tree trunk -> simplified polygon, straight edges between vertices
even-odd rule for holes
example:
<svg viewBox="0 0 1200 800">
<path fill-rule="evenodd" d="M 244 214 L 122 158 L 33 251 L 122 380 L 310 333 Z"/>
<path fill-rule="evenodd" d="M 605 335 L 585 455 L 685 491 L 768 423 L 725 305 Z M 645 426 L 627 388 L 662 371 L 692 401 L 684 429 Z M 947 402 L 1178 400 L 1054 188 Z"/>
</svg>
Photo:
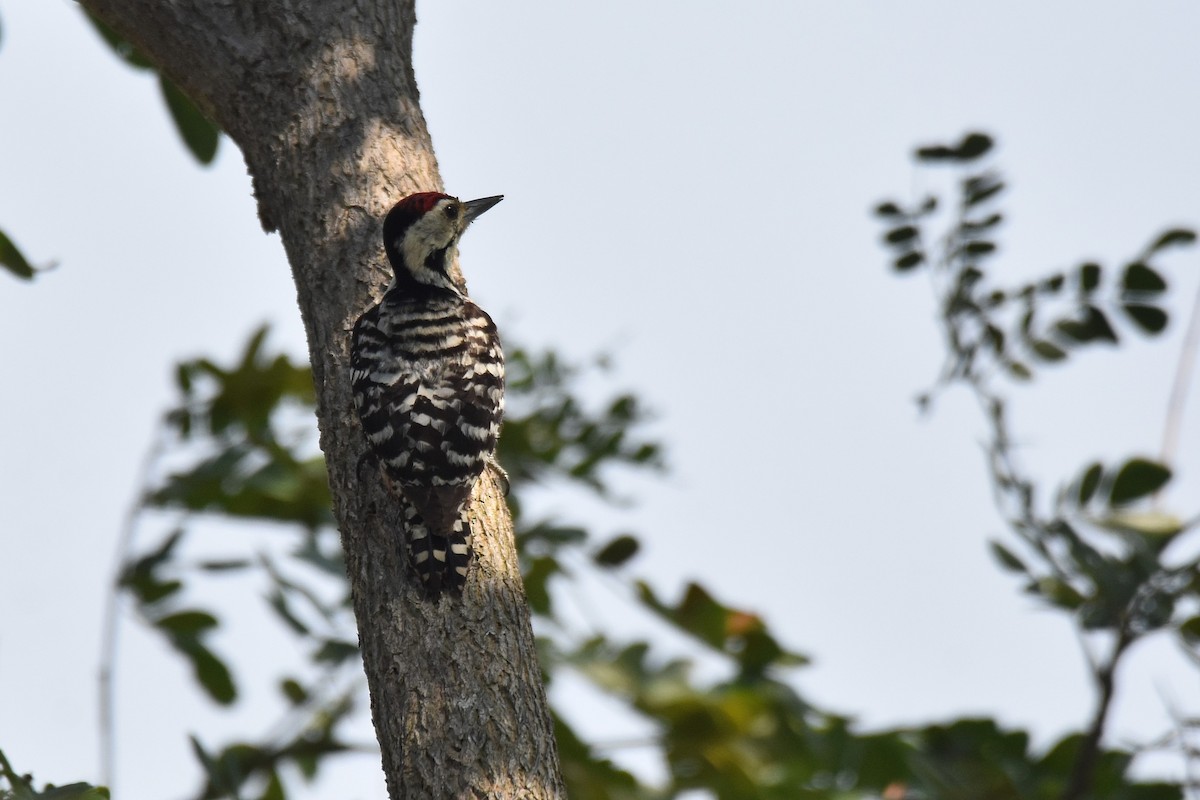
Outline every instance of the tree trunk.
<svg viewBox="0 0 1200 800">
<path fill-rule="evenodd" d="M 348 356 L 349 332 L 358 315 L 377 298 L 389 277 L 381 245 L 381 220 L 393 203 L 410 192 L 442 189 L 432 145 L 420 108 L 412 64 L 413 0 L 84 0 L 84 6 L 144 52 L 240 145 L 253 180 L 263 228 L 279 232 L 291 264 L 307 335 L 317 394 L 317 413 L 354 601 L 374 720 L 391 798 L 551 798 L 565 796 L 507 509 L 494 481 L 485 474 L 474 499 L 472 530 L 477 562 L 462 598 L 424 601 L 402 558 L 398 508 L 372 469 L 355 470 L 367 444 L 352 410 Z"/>
</svg>

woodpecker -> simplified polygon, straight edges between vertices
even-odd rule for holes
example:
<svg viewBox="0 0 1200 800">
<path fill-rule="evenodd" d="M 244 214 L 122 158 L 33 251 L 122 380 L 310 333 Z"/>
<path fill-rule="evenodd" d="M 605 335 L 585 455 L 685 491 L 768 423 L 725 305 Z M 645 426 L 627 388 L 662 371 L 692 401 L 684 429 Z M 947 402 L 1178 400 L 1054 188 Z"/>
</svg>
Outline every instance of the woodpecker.
<svg viewBox="0 0 1200 800">
<path fill-rule="evenodd" d="M 501 201 L 502 195 L 463 202 L 442 193 L 418 193 L 402 199 L 390 211 L 383 224 L 384 249 L 395 275 L 381 300 L 357 320 L 351 338 L 351 367 L 354 404 L 372 454 L 378 460 L 386 486 L 401 500 L 409 560 L 429 596 L 436 599 L 444 590 L 461 592 L 472 556 L 467 511 L 473 487 L 486 466 L 493 463 L 504 407 L 504 360 L 497 329 L 489 315 L 467 297 L 464 287 L 450 274 L 461 235 L 477 217 Z"/>
</svg>

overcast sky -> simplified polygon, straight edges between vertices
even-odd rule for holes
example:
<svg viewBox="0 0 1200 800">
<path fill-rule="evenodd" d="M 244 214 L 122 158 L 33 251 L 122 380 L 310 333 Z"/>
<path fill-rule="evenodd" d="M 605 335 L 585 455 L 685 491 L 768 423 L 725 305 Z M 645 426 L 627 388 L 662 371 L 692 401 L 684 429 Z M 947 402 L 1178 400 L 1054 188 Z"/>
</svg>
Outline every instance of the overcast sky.
<svg viewBox="0 0 1200 800">
<path fill-rule="evenodd" d="M 654 410 L 673 468 L 666 479 L 623 483 L 639 505 L 597 518 L 598 531 L 638 530 L 647 548 L 635 568 L 670 598 L 695 577 L 729 601 L 762 612 L 787 642 L 817 659 L 795 679 L 808 698 L 876 727 L 982 712 L 1033 730 L 1041 744 L 1084 721 L 1092 699 L 1078 646 L 1062 618 L 1038 609 L 988 557 L 986 539 L 1006 535 L 991 508 L 975 408 L 961 393 L 945 396 L 932 418 L 919 418 L 911 400 L 935 376 L 941 355 L 926 281 L 890 276 L 869 209 L 884 196 L 906 198 L 918 184 L 907 157 L 913 145 L 983 128 L 999 138 L 997 163 L 1011 179 L 997 269 L 1016 279 L 1090 258 L 1119 264 L 1168 224 L 1200 224 L 1199 6 L 1190 2 L 864 3 L 419 3 L 415 70 L 448 191 L 466 197 L 505 193 L 506 201 L 471 230 L 462 253 L 472 292 L 512 339 L 582 358 L 608 350 L 619 365 L 606 389 L 633 387 Z M 171 364 L 188 356 L 233 359 L 253 327 L 269 320 L 274 344 L 300 356 L 306 346 L 279 238 L 261 234 L 241 156 L 227 139 L 213 168 L 199 169 L 177 140 L 152 80 L 119 64 L 68 1 L 0 0 L 0 224 L 34 261 L 58 261 L 57 270 L 25 285 L 0 275 L 0 525 L 0 743 L 15 765 L 48 780 L 98 779 L 94 709 L 100 611 L 116 539 L 156 417 L 172 400 Z M 1087 353 L 1013 397 L 1024 462 L 1048 481 L 1065 477 L 1088 460 L 1157 452 L 1185 314 L 1164 340 Z M 184 733 L 193 729 L 215 744 L 238 727 L 197 700 L 181 664 L 129 624 L 122 663 L 120 794 L 129 798 L 176 797 L 197 778 Z M 1121 676 L 1112 740 L 1146 739 L 1167 727 L 1165 698 L 1200 714 L 1196 677 L 1165 639 L 1140 646 Z M 1193 395 L 1183 425 L 1178 479 L 1165 501 L 1185 517 L 1196 513 L 1199 396 Z M 1196 288 L 1197 253 L 1168 258 L 1177 310 L 1187 312 Z M 376 771 L 341 784 L 364 798 L 385 796 Z M 166 703 L 181 709 L 167 730 L 156 712 Z"/>
</svg>

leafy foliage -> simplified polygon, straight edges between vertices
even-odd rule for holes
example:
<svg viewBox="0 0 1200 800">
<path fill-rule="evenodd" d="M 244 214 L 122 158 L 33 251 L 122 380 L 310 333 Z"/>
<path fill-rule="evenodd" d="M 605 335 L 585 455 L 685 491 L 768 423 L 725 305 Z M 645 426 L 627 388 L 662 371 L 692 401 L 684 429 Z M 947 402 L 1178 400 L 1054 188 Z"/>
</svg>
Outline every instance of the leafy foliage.
<svg viewBox="0 0 1200 800">
<path fill-rule="evenodd" d="M 580 368 L 564 365 L 553 351 L 534 354 L 518 349 L 506 358 L 506 391 L 515 398 L 516 413 L 507 413 L 498 457 L 509 467 L 511 477 L 516 481 L 543 482 L 555 478 L 580 482 L 605 497 L 610 493 L 604 473 L 614 467 L 626 466 L 662 469 L 663 463 L 660 444 L 631 438 L 631 429 L 646 418 L 636 395 L 622 393 L 613 398 L 599 411 L 588 410 L 568 391 Z M 607 361 L 599 359 L 596 366 L 604 367 Z"/>
<path fill-rule="evenodd" d="M 1002 568 L 1023 578 L 1026 591 L 1069 616 L 1080 631 L 1108 633 L 1108 638 L 1087 656 L 1099 691 L 1093 719 L 1085 734 L 1060 747 L 1055 763 L 1070 763 L 1069 778 L 1055 794 L 1067 799 L 1100 796 L 1128 764 L 1100 751 L 1117 665 L 1134 642 L 1158 630 L 1172 630 L 1192 657 L 1200 654 L 1187 631 L 1200 596 L 1200 552 L 1179 535 L 1195 525 L 1156 510 L 1138 509 L 1171 480 L 1170 467 L 1142 457 L 1128 458 L 1114 466 L 1090 463 L 1060 487 L 1052 505 L 1039 504 L 1038 485 L 1021 469 L 1008 423 L 1007 400 L 998 387 L 1009 381 L 1031 381 L 1039 368 L 1060 363 L 1095 344 L 1117 345 L 1122 325 L 1151 338 L 1164 332 L 1170 317 L 1164 302 L 1168 284 L 1154 261 L 1169 249 L 1193 245 L 1197 234 L 1183 227 L 1165 230 L 1116 271 L 1091 261 L 1010 287 L 992 283 L 984 265 L 998 253 L 993 234 L 1004 218 L 995 203 L 1005 184 L 998 170 L 980 163 L 991 149 L 991 137 L 973 132 L 956 145 L 934 145 L 916 150 L 919 165 L 952 166 L 962 172 L 957 200 L 948 215 L 938 216 L 939 200 L 931 196 L 907 207 L 891 200 L 874 209 L 886 227 L 883 236 L 898 272 L 926 271 L 933 283 L 949 352 L 934 387 L 919 399 L 926 408 L 936 393 L 952 385 L 965 386 L 978 400 L 990 429 L 988 460 L 995 496 L 1020 548 L 992 541 L 991 550 Z M 1148 787 L 1112 796 L 1177 796 L 1177 787 Z M 941 221 L 941 233 L 929 232 Z"/>
<path fill-rule="evenodd" d="M 306 454 L 302 446 L 311 433 L 308 418 L 314 399 L 311 371 L 308 367 L 295 365 L 285 356 L 265 357 L 261 351 L 268 330 L 264 326 L 253 334 L 239 364 L 226 370 L 204 358 L 182 364 L 175 371 L 184 402 L 166 417 L 182 443 L 198 439 L 209 454 L 190 465 L 185 471 L 172 475 L 147 500 L 154 507 L 221 513 L 232 517 L 265 518 L 299 524 L 310 532 L 333 523 L 331 504 L 323 458 L 317 453 Z M 295 411 L 296 423 L 281 431 L 278 412 Z M 204 396 L 199 395 L 198 385 L 202 381 L 206 383 Z"/>
<path fill-rule="evenodd" d="M 338 729 L 365 699 L 354 623 L 323 465 L 311 428 L 313 396 L 311 371 L 265 349 L 266 328 L 256 330 L 236 363 L 227 367 L 204 358 L 182 363 L 176 372 L 181 402 L 164 417 L 171 443 L 161 461 L 177 464 L 144 492 L 143 510 L 281 524 L 297 541 L 288 558 L 239 552 L 193 564 L 181 555 L 188 525 L 175 528 L 145 553 L 129 557 L 120 585 L 133 597 L 141 619 L 161 633 L 176 650 L 192 661 L 199 683 L 211 698 L 224 704 L 236 699 L 234 669 L 205 644 L 205 637 L 221 623 L 214 614 L 181 601 L 190 582 L 249 571 L 268 580 L 267 604 L 281 624 L 307 646 L 308 665 L 291 665 L 279 684 L 294 724 L 283 734 L 255 744 L 240 742 L 212 751 L 194 738 L 193 747 L 208 779 L 198 797 L 235 796 L 250 786 L 268 786 L 272 796 L 287 796 L 280 768 L 302 755 L 308 760 L 302 774 L 312 778 L 322 757 L 351 750 Z M 584 529 L 549 519 L 527 521 L 520 513 L 519 495 L 534 482 L 573 481 L 607 497 L 608 471 L 617 464 L 655 470 L 662 468 L 661 447 L 635 434 L 644 416 L 634 397 L 621 393 L 595 411 L 572 394 L 569 385 L 579 368 L 563 365 L 556 356 L 511 348 L 514 377 L 509 386 L 511 413 L 506 422 L 503 456 L 513 484 L 513 504 L 531 604 L 544 619 L 555 620 L 552 585 L 568 573 L 561 562 L 569 551 L 584 552 L 588 537 Z M 634 557 L 638 548 L 636 537 L 622 533 L 595 555 L 595 569 L 613 569 Z M 621 772 L 598 758 L 572 766 L 582 777 L 600 771 L 615 777 Z"/>
<path fill-rule="evenodd" d="M 154 73 L 157 77 L 164 100 L 175 126 L 185 145 L 194 157 L 202 164 L 210 164 L 215 157 L 221 133 L 220 129 L 204 115 L 177 85 L 159 71 L 133 44 L 92 15 L 87 13 L 88 19 L 116 56 L 130 67 L 140 71 Z"/>
<path fill-rule="evenodd" d="M 760 615 L 722 600 L 700 583 L 689 583 L 674 603 L 629 573 L 641 548 L 636 535 L 623 531 L 593 546 L 594 532 L 576 521 L 526 518 L 520 500 L 534 485 L 573 484 L 611 502 L 613 470 L 665 470 L 662 446 L 640 434 L 647 415 L 635 395 L 624 391 L 595 408 L 574 394 L 581 370 L 553 353 L 509 348 L 509 405 L 499 454 L 512 479 L 511 507 L 547 683 L 569 669 L 652 726 L 645 742 L 589 744 L 555 711 L 560 760 L 571 796 L 588 800 L 666 800 L 698 789 L 715 798 L 811 799 L 1170 800 L 1182 797 L 1180 785 L 1137 781 L 1128 775 L 1135 754 L 1100 746 L 1117 663 L 1135 640 L 1168 629 L 1200 660 L 1200 557 L 1172 547 L 1191 525 L 1142 505 L 1172 477 L 1168 466 L 1135 456 L 1111 465 L 1089 463 L 1060 488 L 1051 509 L 1039 507 L 1035 483 L 1018 469 L 999 382 L 1029 380 L 1044 366 L 1059 364 L 1097 344 L 1117 345 L 1128 329 L 1153 338 L 1167 329 L 1167 281 L 1155 261 L 1164 251 L 1193 244 L 1196 234 L 1182 227 L 1165 231 L 1117 270 L 1090 262 L 1013 286 L 997 285 L 988 277 L 1004 215 L 995 207 L 1006 186 L 998 170 L 979 167 L 994 145 L 986 134 L 971 133 L 954 145 L 929 145 L 916 151 L 918 164 L 963 172 L 945 233 L 930 235 L 945 203 L 932 195 L 908 206 L 890 200 L 875 207 L 897 273 L 927 272 L 933 280 L 948 345 L 946 364 L 923 404 L 951 385 L 965 385 L 979 398 L 992 429 L 988 455 L 993 485 L 1017 541 L 990 543 L 996 561 L 1044 603 L 1071 616 L 1081 630 L 1110 633 L 1110 650 L 1092 661 L 1099 692 L 1092 725 L 1037 753 L 1026 735 L 982 718 L 872 732 L 805 700 L 786 679 L 808 659 L 781 642 Z M 263 598 L 278 624 L 301 644 L 304 660 L 279 664 L 278 689 L 285 716 L 265 734 L 210 747 L 194 734 L 189 741 L 205 778 L 195 797 L 284 799 L 294 792 L 295 776 L 311 782 L 327 759 L 363 751 L 346 738 L 345 724 L 366 701 L 351 606 L 322 457 L 314 446 L 312 371 L 266 348 L 267 328 L 259 328 L 231 367 L 203 358 L 180 363 L 176 373 L 180 402 L 163 420 L 167 445 L 152 485 L 144 487 L 138 524 L 170 514 L 172 523 L 157 542 L 126 558 L 117 583 L 142 621 L 189 663 L 201 692 L 224 707 L 239 701 L 236 667 L 211 645 L 224 624 L 216 614 L 188 599 L 197 583 L 241 576 L 268 587 Z M 612 589 L 616 603 L 695 647 L 681 654 L 655 639 L 624 640 L 581 626 L 559 611 L 558 598 L 577 587 L 587 572 Z M 271 528 L 288 544 L 285 553 L 238 548 L 217 558 L 185 558 L 201 516 Z M 185 145 L 202 164 L 214 159 L 220 132 L 168 78 L 158 75 L 162 95 Z M 78 784 L 35 791 L 30 777 L 17 775 L 0 752 L 0 798 L 106 799 L 107 789 Z M 611 758 L 626 746 L 654 748 L 667 774 L 661 785 L 649 786 Z M 134 69 L 155 71 L 131 43 L 91 20 L 115 53 Z M 27 280 L 35 271 L 7 238 L 0 234 L 0 266 Z M 697 679 L 699 659 L 717 666 L 718 678 Z"/>
<path fill-rule="evenodd" d="M 31 280 L 39 270 L 32 265 L 12 241 L 4 232 L 0 230 L 0 266 L 15 276 L 24 280 Z"/>
<path fill-rule="evenodd" d="M 204 642 L 205 637 L 220 624 L 218 619 L 208 611 L 180 607 L 176 596 L 184 586 L 180 580 L 161 576 L 160 568 L 168 568 L 183 534 L 183 530 L 175 530 L 154 550 L 128 563 L 122 573 L 118 585 L 132 594 L 142 619 L 164 636 L 174 649 L 189 660 L 198 683 L 215 702 L 228 705 L 236 699 L 237 691 L 228 667 Z"/>
<path fill-rule="evenodd" d="M 906 208 L 893 200 L 879 204 L 874 211 L 886 226 L 882 242 L 893 252 L 893 269 L 906 274 L 924 267 L 933 279 L 950 341 L 948 359 L 938 384 L 986 382 L 999 372 L 1019 381 L 1032 379 L 1035 366 L 1062 362 L 1074 352 L 1100 343 L 1114 345 L 1120 341 L 1119 327 L 1124 324 L 1148 337 L 1164 332 L 1170 317 L 1161 303 L 1168 284 L 1151 260 L 1166 250 L 1195 242 L 1193 230 L 1169 228 L 1117 271 L 1091 261 L 1013 286 L 998 286 L 989 281 L 984 266 L 1000 252 L 994 237 L 1005 216 L 994 204 L 1006 187 L 1002 175 L 992 168 L 977 168 L 978 161 L 991 151 L 992 139 L 984 134 L 971 133 L 955 146 L 933 145 L 917 149 L 918 163 L 937 166 L 951 165 L 966 171 L 944 240 L 928 234 L 927 227 L 939 215 L 940 199 L 931 195 Z M 939 242 L 939 250 L 932 259 L 927 243 Z"/>
<path fill-rule="evenodd" d="M 599 405 L 585 403 L 571 390 L 582 370 L 555 357 L 510 347 L 516 368 L 501 453 L 513 483 L 512 503 L 530 603 L 542 632 L 539 643 L 546 680 L 570 670 L 653 726 L 646 742 L 590 745 L 556 712 L 562 768 L 572 796 L 620 800 L 668 798 L 699 788 L 718 798 L 887 798 L 972 797 L 969 786 L 986 786 L 995 798 L 1056 797 L 1076 762 L 1061 756 L 1062 743 L 1044 753 L 1030 752 L 1027 735 L 981 719 L 863 734 L 848 717 L 821 710 L 800 696 L 785 677 L 808 660 L 781 642 L 761 616 L 724 601 L 698 582 L 687 585 L 677 601 L 664 600 L 652 586 L 628 574 L 640 548 L 635 534 L 621 532 L 595 547 L 587 527 L 554 519 L 528 520 L 519 501 L 534 485 L 571 482 L 609 499 L 613 469 L 662 470 L 662 447 L 638 434 L 646 414 L 627 392 Z M 185 602 L 188 586 L 199 581 L 250 573 L 267 582 L 266 603 L 281 626 L 303 644 L 304 663 L 280 664 L 279 690 L 286 717 L 266 736 L 212 747 L 193 735 L 193 750 L 207 777 L 195 797 L 288 797 L 295 791 L 287 776 L 313 779 L 326 759 L 362 752 L 348 742 L 343 727 L 365 698 L 344 570 L 311 428 L 312 380 L 306 368 L 269 351 L 261 328 L 230 367 L 204 358 L 186 362 L 176 371 L 181 403 L 164 417 L 172 444 L 162 458 L 175 464 L 144 495 L 145 510 L 183 513 L 183 521 L 144 553 L 130 556 L 120 581 L 144 620 L 193 666 L 201 690 L 218 703 L 236 701 L 235 668 L 207 645 L 221 622 L 212 612 Z M 672 652 L 659 641 L 616 639 L 560 615 L 558 598 L 575 589 L 588 570 L 614 590 L 614 601 L 699 648 L 692 654 Z M 294 542 L 288 556 L 237 551 L 194 563 L 184 559 L 188 522 L 196 514 L 273 526 Z M 1174 788 L 1128 781 L 1129 753 L 1099 750 L 1097 798 L 1178 798 Z M 1151 466 L 1093 470 L 1089 499 L 1141 497 L 1159 479 Z M 625 746 L 654 747 L 668 776 L 662 785 L 648 786 L 611 759 Z M 1026 562 L 997 542 L 1007 569 L 1029 571 Z M 701 680 L 695 660 L 717 663 L 723 677 Z"/>
<path fill-rule="evenodd" d="M 40 791 L 35 788 L 32 775 L 23 775 L 16 772 L 2 751 L 0 751 L 0 800 L 107 800 L 110 796 L 108 789 L 104 787 L 98 787 L 82 782 L 59 786 L 47 783 Z"/>
</svg>

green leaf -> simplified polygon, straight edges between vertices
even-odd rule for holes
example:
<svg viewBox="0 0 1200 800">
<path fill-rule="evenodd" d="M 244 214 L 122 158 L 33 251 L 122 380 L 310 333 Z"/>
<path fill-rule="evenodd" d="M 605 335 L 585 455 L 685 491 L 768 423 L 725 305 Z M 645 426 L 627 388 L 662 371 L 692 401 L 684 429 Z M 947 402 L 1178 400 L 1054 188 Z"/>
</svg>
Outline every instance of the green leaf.
<svg viewBox="0 0 1200 800">
<path fill-rule="evenodd" d="M 282 783 L 277 770 L 272 769 L 269 771 L 270 777 L 263 792 L 259 797 L 259 800 L 285 800 L 286 796 Z"/>
<path fill-rule="evenodd" d="M 911 225 L 905 225 L 889 230 L 885 235 L 885 241 L 889 244 L 895 245 L 910 242 L 918 236 L 918 229 Z"/>
<path fill-rule="evenodd" d="M 1187 620 L 1180 625 L 1180 633 L 1189 646 L 1194 647 L 1200 646 L 1200 616 L 1196 616 Z"/>
<path fill-rule="evenodd" d="M 286 597 L 280 589 L 276 588 L 270 595 L 268 599 L 269 604 L 294 633 L 306 637 L 310 632 L 310 628 L 292 612 Z"/>
<path fill-rule="evenodd" d="M 978 257 L 994 253 L 997 249 L 995 243 L 988 241 L 971 241 L 964 246 L 963 250 L 966 255 L 971 256 Z"/>
<path fill-rule="evenodd" d="M 902 255 L 893 262 L 894 269 L 899 272 L 906 272 L 916 267 L 924 261 L 924 254 L 920 251 L 914 250 Z"/>
<path fill-rule="evenodd" d="M 203 611 L 188 610 L 168 615 L 154 621 L 154 625 L 170 635 L 178 636 L 193 637 L 201 632 L 219 626 L 219 620 L 211 614 Z"/>
<path fill-rule="evenodd" d="M 980 233 L 998 225 L 1003 221 L 1003 215 L 997 211 L 981 219 L 972 219 L 964 220 L 960 225 L 961 229 L 969 234 L 973 234 Z"/>
<path fill-rule="evenodd" d="M 540 556 L 532 559 L 524 573 L 524 577 L 527 599 L 531 610 L 536 614 L 550 617 L 552 610 L 552 600 L 549 590 L 549 579 L 562 571 L 556 559 L 548 556 Z"/>
<path fill-rule="evenodd" d="M 903 213 L 899 206 L 893 202 L 885 202 L 876 206 L 874 213 L 878 216 L 885 218 L 893 218 L 902 216 Z"/>
<path fill-rule="evenodd" d="M 801 654 L 785 650 L 768 630 L 764 621 L 757 614 L 723 605 L 698 583 L 689 583 L 681 600 L 674 608 L 661 602 L 646 583 L 639 581 L 637 585 L 639 598 L 645 606 L 705 644 L 737 660 L 745 676 L 758 676 L 771 665 L 792 666 L 807 663 L 807 658 Z"/>
<path fill-rule="evenodd" d="M 322 645 L 312 657 L 314 661 L 335 664 L 339 664 L 349 659 L 358 657 L 359 653 L 357 644 L 347 641 L 329 639 L 324 641 Z"/>
<path fill-rule="evenodd" d="M 252 764 L 262 762 L 262 751 L 249 745 L 234 745 L 217 754 L 207 752 L 195 735 L 189 737 L 192 743 L 192 751 L 202 766 L 209 785 L 203 794 L 209 798 L 239 798 L 241 785 L 250 774 Z"/>
<path fill-rule="evenodd" d="M 84 782 L 78 782 L 61 786 L 47 787 L 44 791 L 31 797 L 37 800 L 107 800 L 110 796 L 107 787 L 96 787 Z"/>
<path fill-rule="evenodd" d="M 976 159 L 989 152 L 993 145 L 993 139 L 985 133 L 969 132 L 956 146 L 935 145 L 923 146 L 917 149 L 915 156 L 917 160 L 934 163 L 941 162 L 950 162 L 965 163 Z"/>
<path fill-rule="evenodd" d="M 245 405 L 229 403 L 224 418 L 226 429 L 245 426 L 255 431 L 256 437 L 248 431 L 232 431 L 221 439 L 236 439 L 234 444 L 195 465 L 187 472 L 171 475 L 164 486 L 148 496 L 146 503 L 151 506 L 180 507 L 194 511 L 211 511 L 244 518 L 296 522 L 312 530 L 330 521 L 331 507 L 324 461 L 320 456 L 302 460 L 282 446 L 274 443 L 258 444 L 252 438 L 271 436 L 269 419 L 275 407 L 262 407 L 263 400 L 254 400 Z M 253 384 L 248 384 L 237 392 L 250 391 Z M 218 414 L 214 400 L 213 419 Z M 252 470 L 249 464 L 262 464 Z"/>
<path fill-rule="evenodd" d="M 1140 304 L 1126 303 L 1121 306 L 1122 309 L 1138 327 L 1146 333 L 1152 335 L 1160 333 L 1166 328 L 1169 320 L 1168 314 L 1161 308 L 1154 306 Z"/>
<path fill-rule="evenodd" d="M 198 568 L 204 571 L 211 572 L 226 572 L 243 570 L 250 567 L 252 562 L 246 559 L 218 559 L 216 560 L 206 560 L 198 563 Z"/>
<path fill-rule="evenodd" d="M 727 634 L 726 629 L 727 615 L 731 610 L 721 604 L 699 584 L 689 583 L 677 606 L 672 607 L 660 602 L 647 585 L 639 582 L 639 593 L 643 603 L 703 642 L 720 651 L 724 649 Z"/>
<path fill-rule="evenodd" d="M 1004 189 L 1004 183 L 993 175 L 985 174 L 968 178 L 964 183 L 963 189 L 964 199 L 964 205 L 969 208 L 982 203 L 993 197 Z"/>
<path fill-rule="evenodd" d="M 1066 278 L 1063 273 L 1058 273 L 1042 281 L 1038 284 L 1037 291 L 1047 294 L 1053 294 L 1059 292 L 1065 284 Z"/>
<path fill-rule="evenodd" d="M 985 326 L 981 339 L 984 343 L 991 348 L 997 356 L 1003 356 L 1005 348 L 1005 342 L 1006 338 L 1003 330 L 993 324 L 989 324 Z"/>
<path fill-rule="evenodd" d="M 186 396 L 191 394 L 192 390 L 192 376 L 195 366 L 189 363 L 180 363 L 176 365 L 176 382 L 182 393 Z"/>
<path fill-rule="evenodd" d="M 228 667 L 215 654 L 196 639 L 176 640 L 177 648 L 191 661 L 195 677 L 211 699 L 222 705 L 231 705 L 237 697 L 237 691 Z"/>
<path fill-rule="evenodd" d="M 158 579 L 152 572 L 146 571 L 129 573 L 122 578 L 121 585 L 131 591 L 140 603 L 146 606 L 152 605 L 176 593 L 182 589 L 183 585 L 181 581 L 174 579 L 163 581 Z"/>
<path fill-rule="evenodd" d="M 1126 267 L 1122 277 L 1122 288 L 1125 292 L 1140 293 L 1161 293 L 1167 289 L 1167 284 L 1160 274 L 1143 262 L 1133 262 Z"/>
<path fill-rule="evenodd" d="M 1031 380 L 1033 376 L 1031 371 L 1028 366 L 1018 361 L 1011 360 L 1004 362 L 1004 366 L 1010 376 L 1016 380 L 1025 381 Z"/>
<path fill-rule="evenodd" d="M 160 73 L 160 88 L 177 129 L 188 148 L 199 162 L 206 165 L 212 163 L 217 150 L 221 130 L 209 120 L 176 85 Z"/>
<path fill-rule="evenodd" d="M 1062 349 L 1048 341 L 1042 340 L 1033 340 L 1030 344 L 1035 355 L 1043 361 L 1052 362 L 1060 361 L 1066 358 L 1066 352 Z"/>
<path fill-rule="evenodd" d="M 82 782 L 68 783 L 63 786 L 56 786 L 52 783 L 47 783 L 45 788 L 39 792 L 34 787 L 34 776 L 21 774 L 9 763 L 4 751 L 0 750 L 0 799 L 5 800 L 109 800 L 108 787 L 96 786 Z"/>
<path fill-rule="evenodd" d="M 309 694 L 299 682 L 291 678 L 287 678 L 280 681 L 280 690 L 289 701 L 294 705 L 298 705 L 307 701 Z"/>
<path fill-rule="evenodd" d="M 592 746 L 583 740 L 552 710 L 555 733 L 554 737 L 560 759 L 563 778 L 566 784 L 567 796 L 577 800 L 649 800 L 651 794 L 641 788 L 637 779 L 631 774 L 621 769 L 610 760 L 599 755 Z"/>
<path fill-rule="evenodd" d="M 1180 228 L 1167 230 L 1159 236 L 1154 243 L 1149 246 L 1147 254 L 1152 254 L 1165 248 L 1180 245 L 1188 245 L 1194 243 L 1197 237 L 1196 233 L 1190 229 Z"/>
<path fill-rule="evenodd" d="M 32 279 L 36 273 L 36 271 L 12 241 L 4 232 L 0 230 L 0 265 L 17 277 L 26 280 Z"/>
<path fill-rule="evenodd" d="M 932 162 L 949 161 L 954 159 L 955 151 L 951 148 L 944 145 L 931 145 L 918 148 L 915 153 L 915 158 L 920 161 Z"/>
<path fill-rule="evenodd" d="M 957 147 L 957 156 L 959 160 L 966 161 L 977 159 L 990 151 L 993 145 L 993 139 L 984 133 L 972 132 L 967 134 Z"/>
<path fill-rule="evenodd" d="M 1078 501 L 1079 505 L 1083 506 L 1090 502 L 1100 484 L 1103 473 L 1102 465 L 1099 463 L 1091 463 L 1084 472 L 1079 482 Z"/>
<path fill-rule="evenodd" d="M 118 583 L 119 586 L 129 590 L 143 606 L 150 606 L 178 592 L 182 587 L 182 583 L 176 579 L 162 579 L 158 574 L 158 569 L 171 560 L 175 549 L 184 534 L 183 529 L 177 529 L 167 536 L 157 549 L 141 557 L 126 563 L 122 570 Z"/>
<path fill-rule="evenodd" d="M 1069 610 L 1076 610 L 1084 603 L 1084 597 L 1070 585 L 1056 578 L 1047 577 L 1035 581 L 1030 587 L 1031 591 L 1041 596 L 1052 605 Z"/>
<path fill-rule="evenodd" d="M 1099 286 L 1102 276 L 1102 269 L 1099 264 L 1088 262 L 1080 266 L 1078 270 L 1078 279 L 1081 291 L 1086 294 L 1090 294 Z"/>
<path fill-rule="evenodd" d="M 1171 470 L 1164 465 L 1141 458 L 1135 458 L 1129 460 L 1121 467 L 1113 481 L 1109 491 L 1109 501 L 1112 506 L 1124 505 L 1145 497 L 1159 490 L 1170 480 Z"/>
<path fill-rule="evenodd" d="M 1078 319 L 1067 319 L 1061 320 L 1054 325 L 1057 332 L 1069 339 L 1081 344 L 1097 341 L 1108 341 L 1112 343 L 1118 343 L 1118 338 L 1115 331 L 1104 313 L 1094 305 L 1086 305 L 1083 310 L 1083 316 Z"/>
<path fill-rule="evenodd" d="M 185 532 L 183 528 L 176 528 L 163 541 L 158 548 L 136 561 L 131 569 L 136 570 L 151 570 L 171 559 L 175 549 L 182 540 Z"/>
<path fill-rule="evenodd" d="M 621 535 L 616 537 L 599 550 L 593 557 L 596 563 L 605 567 L 619 567 L 635 556 L 640 547 L 638 540 L 630 535 Z"/>
<path fill-rule="evenodd" d="M 991 541 L 990 546 L 993 555 L 1001 567 L 1009 571 L 1024 573 L 1028 574 L 1028 569 L 1022 561 L 1006 547 L 997 541 Z"/>
<path fill-rule="evenodd" d="M 563 527 L 544 521 L 527 528 L 521 529 L 518 533 L 520 544 L 526 549 L 532 544 L 543 544 L 553 548 L 582 544 L 587 538 L 587 531 L 578 527 Z"/>
</svg>

